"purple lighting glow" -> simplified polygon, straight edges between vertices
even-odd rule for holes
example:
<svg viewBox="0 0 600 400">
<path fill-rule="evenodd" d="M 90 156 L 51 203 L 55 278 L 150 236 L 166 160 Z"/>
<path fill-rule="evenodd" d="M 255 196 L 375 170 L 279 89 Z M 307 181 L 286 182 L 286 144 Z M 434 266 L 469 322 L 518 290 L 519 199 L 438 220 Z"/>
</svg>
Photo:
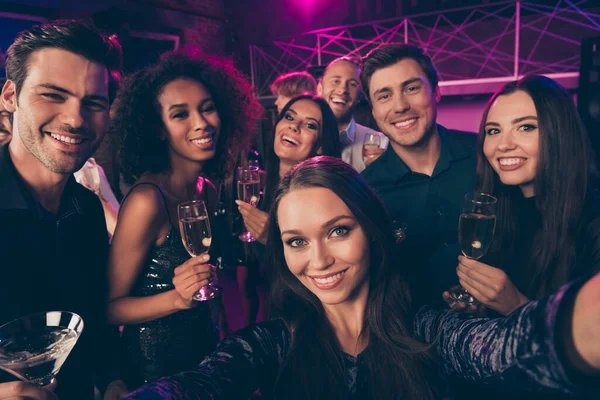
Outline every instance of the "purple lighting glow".
<svg viewBox="0 0 600 400">
<path fill-rule="evenodd" d="M 432 59 L 441 76 L 440 86 L 445 94 L 469 94 L 492 93 L 502 84 L 527 74 L 543 74 L 560 81 L 566 87 L 576 86 L 579 68 L 581 38 L 598 36 L 600 32 L 600 13 L 590 6 L 598 0 L 582 0 L 574 1 L 556 0 L 554 5 L 525 0 L 520 1 L 505 1 L 376 21 L 339 26 L 321 27 L 311 26 L 312 30 L 275 40 L 270 46 L 251 46 L 253 82 L 260 95 L 269 95 L 269 85 L 278 74 L 305 69 L 307 65 L 323 65 L 340 56 L 364 56 L 373 48 L 386 43 L 405 43 L 423 48 Z M 288 0 L 289 13 L 298 21 L 302 12 L 303 24 L 310 23 L 310 16 L 337 15 L 349 12 L 348 7 L 339 7 L 341 0 Z M 281 15 L 281 23 L 291 22 L 289 16 Z"/>
<path fill-rule="evenodd" d="M 331 6 L 335 4 L 335 0 L 288 0 L 290 3 L 290 12 L 294 12 L 300 15 L 302 21 L 307 24 L 311 22 L 312 18 L 320 13 L 325 12 L 329 9 L 331 11 Z"/>
</svg>

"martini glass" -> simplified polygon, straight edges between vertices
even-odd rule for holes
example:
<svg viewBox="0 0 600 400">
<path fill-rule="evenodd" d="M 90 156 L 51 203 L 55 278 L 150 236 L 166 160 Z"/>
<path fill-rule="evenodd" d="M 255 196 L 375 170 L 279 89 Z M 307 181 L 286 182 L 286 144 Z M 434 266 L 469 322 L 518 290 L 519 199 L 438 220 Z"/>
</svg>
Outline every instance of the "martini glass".
<svg viewBox="0 0 600 400">
<path fill-rule="evenodd" d="M 53 311 L 27 315 L 0 326 L 0 368 L 24 381 L 41 386 L 47 386 L 52 382 L 79 338 L 84 326 L 82 318 L 78 315 L 70 312 L 58 311 Z"/>
</svg>

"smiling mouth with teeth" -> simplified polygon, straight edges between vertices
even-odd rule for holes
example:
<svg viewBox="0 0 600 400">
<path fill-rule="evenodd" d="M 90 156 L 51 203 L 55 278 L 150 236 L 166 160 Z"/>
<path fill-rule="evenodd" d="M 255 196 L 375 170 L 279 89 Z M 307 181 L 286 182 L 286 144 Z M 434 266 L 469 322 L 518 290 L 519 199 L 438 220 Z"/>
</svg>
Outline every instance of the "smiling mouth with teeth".
<svg viewBox="0 0 600 400">
<path fill-rule="evenodd" d="M 516 158 L 500 158 L 499 161 L 500 165 L 504 166 L 508 166 L 520 164 L 524 162 L 526 160 L 522 158 L 518 158 L 514 157 Z"/>
<path fill-rule="evenodd" d="M 345 105 L 347 102 L 347 101 L 340 99 L 336 99 L 338 98 L 334 99 L 332 97 L 331 101 L 335 104 Z"/>
<path fill-rule="evenodd" d="M 311 277 L 316 283 L 321 285 L 325 285 L 333 283 L 337 281 L 344 275 L 347 270 L 344 270 L 334 275 L 329 276 L 325 278 L 313 277 Z"/>
<path fill-rule="evenodd" d="M 213 139 L 212 136 L 209 136 L 209 137 L 198 139 L 191 140 L 192 143 L 202 145 L 211 143 Z"/>
<path fill-rule="evenodd" d="M 399 127 L 403 127 L 407 126 L 411 124 L 417 120 L 417 118 L 412 118 L 410 119 L 393 123 L 394 126 Z"/>
<path fill-rule="evenodd" d="M 285 142 L 289 143 L 295 146 L 298 146 L 299 144 L 299 143 L 292 139 L 286 136 L 282 136 L 281 140 Z"/>
<path fill-rule="evenodd" d="M 74 145 L 82 143 L 85 139 L 78 137 L 76 138 L 64 136 L 54 133 L 49 133 L 49 137 L 50 136 L 54 139 L 62 143 L 70 145 Z"/>
</svg>

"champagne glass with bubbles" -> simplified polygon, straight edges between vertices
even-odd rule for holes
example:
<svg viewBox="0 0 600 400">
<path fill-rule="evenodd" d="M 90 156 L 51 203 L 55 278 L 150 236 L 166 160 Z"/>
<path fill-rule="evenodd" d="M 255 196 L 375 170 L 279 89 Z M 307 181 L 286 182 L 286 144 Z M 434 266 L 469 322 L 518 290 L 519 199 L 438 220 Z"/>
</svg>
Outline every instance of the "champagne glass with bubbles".
<svg viewBox="0 0 600 400">
<path fill-rule="evenodd" d="M 252 167 L 248 168 L 240 167 L 237 172 L 237 191 L 238 199 L 247 203 L 248 203 L 254 207 L 257 207 L 261 194 L 261 189 L 260 174 L 258 169 Z M 246 231 L 239 235 L 239 240 L 246 242 L 252 242 L 256 240 L 250 232 Z"/>
<path fill-rule="evenodd" d="M 82 333 L 84 325 L 81 317 L 71 312 L 59 311 L 53 311 L 34 314 L 22 317 L 0 326 L 0 369 L 5 371 L 24 381 L 41 386 L 46 386 L 51 384 Z"/>
<path fill-rule="evenodd" d="M 178 213 L 181 236 L 185 248 L 192 257 L 198 256 L 209 251 L 211 246 L 212 238 L 210 224 L 206 207 L 204 201 L 198 200 L 182 203 L 178 205 Z M 220 288 L 211 282 L 207 285 L 198 290 L 198 292 L 194 294 L 193 299 L 201 302 L 213 299 L 220 295 Z"/>
<path fill-rule="evenodd" d="M 461 215 L 459 220 L 458 235 L 459 243 L 463 254 L 466 258 L 477 260 L 484 256 L 490 247 L 494 237 L 496 222 L 496 209 L 497 199 L 490 195 L 483 193 L 477 193 L 473 194 L 469 193 L 465 197 Z M 477 300 L 466 290 L 460 286 L 458 286 L 450 290 L 451 295 L 458 301 L 470 304 L 478 304 Z"/>
</svg>

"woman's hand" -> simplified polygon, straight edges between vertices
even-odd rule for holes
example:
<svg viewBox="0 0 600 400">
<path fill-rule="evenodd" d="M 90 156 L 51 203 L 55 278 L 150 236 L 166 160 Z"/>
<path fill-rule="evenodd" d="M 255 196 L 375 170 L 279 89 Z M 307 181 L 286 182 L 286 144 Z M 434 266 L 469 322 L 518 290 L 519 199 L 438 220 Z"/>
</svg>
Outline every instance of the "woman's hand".
<svg viewBox="0 0 600 400">
<path fill-rule="evenodd" d="M 458 277 L 461 285 L 481 303 L 503 315 L 508 315 L 518 308 L 530 301 L 513 284 L 504 271 L 477 261 L 467 258 L 463 256 L 459 256 L 459 264 L 457 270 Z"/>
<path fill-rule="evenodd" d="M 580 371 L 588 375 L 600 376 L 600 342 L 598 338 L 600 334 L 600 273 L 598 273 L 583 285 L 566 314 L 563 318 L 570 318 L 570 321 L 562 321 L 563 331 L 563 339 L 565 347 L 565 353 L 573 366 Z"/>
<path fill-rule="evenodd" d="M 53 392 L 55 385 L 54 383 L 44 388 L 28 383 L 21 381 L 13 381 L 15 382 L 0 383 L 0 400 L 14 400 L 18 399 L 37 400 L 58 400 L 58 397 Z"/>
<path fill-rule="evenodd" d="M 129 393 L 129 391 L 126 386 L 124 381 L 113 381 L 108 385 L 104 394 L 103 400 L 118 400 L 120 399 Z"/>
<path fill-rule="evenodd" d="M 180 309 L 186 309 L 191 308 L 195 305 L 194 294 L 200 289 L 210 283 L 213 278 L 214 271 L 214 267 L 207 263 L 210 258 L 207 252 L 197 257 L 193 257 L 181 265 L 174 269 L 174 273 L 173 284 L 178 295 L 177 307 Z"/>
<path fill-rule="evenodd" d="M 256 240 L 263 244 L 266 244 L 268 227 L 268 214 L 265 212 L 249 204 L 239 200 L 235 201 L 244 220 L 245 225 L 248 230 Z"/>
<path fill-rule="evenodd" d="M 453 287 L 448 291 L 443 292 L 442 296 L 444 300 L 449 306 L 453 311 L 462 312 L 473 315 L 479 317 L 483 317 L 487 316 L 487 308 L 483 303 L 469 304 L 456 300 L 456 298 L 450 293 L 460 289 L 461 291 L 462 287 L 458 285 Z"/>
</svg>

